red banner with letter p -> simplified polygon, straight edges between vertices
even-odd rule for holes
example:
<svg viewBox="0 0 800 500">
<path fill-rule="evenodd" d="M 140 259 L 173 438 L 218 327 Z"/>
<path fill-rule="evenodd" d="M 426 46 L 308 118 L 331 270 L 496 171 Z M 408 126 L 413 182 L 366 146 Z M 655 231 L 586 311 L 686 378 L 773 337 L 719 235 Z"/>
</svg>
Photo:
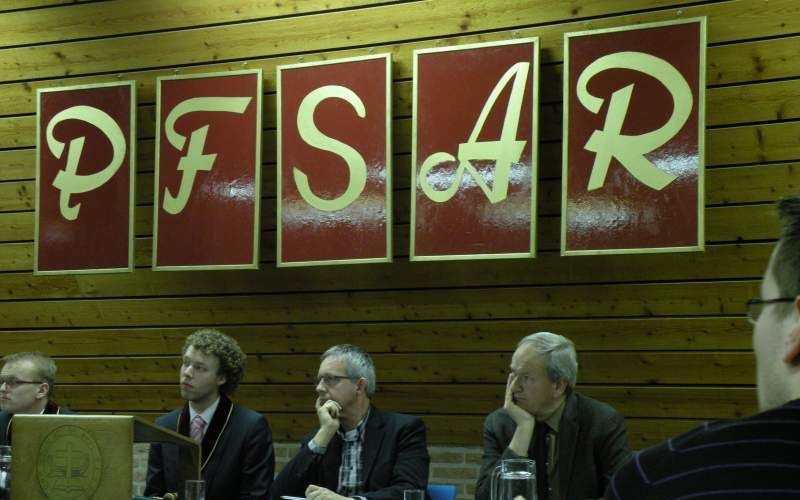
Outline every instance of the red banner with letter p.
<svg viewBox="0 0 800 500">
<path fill-rule="evenodd" d="M 34 270 L 36 274 L 116 272 L 133 270 L 133 224 L 135 160 L 135 115 L 136 97 L 134 81 L 117 83 L 45 89 L 37 91 L 37 143 L 36 218 Z"/>
</svg>

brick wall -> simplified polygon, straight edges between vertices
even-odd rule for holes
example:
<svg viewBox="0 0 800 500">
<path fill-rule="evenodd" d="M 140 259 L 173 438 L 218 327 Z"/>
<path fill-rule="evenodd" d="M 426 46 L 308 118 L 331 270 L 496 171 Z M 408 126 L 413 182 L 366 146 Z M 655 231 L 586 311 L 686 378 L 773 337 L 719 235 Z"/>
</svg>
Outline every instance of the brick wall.
<svg viewBox="0 0 800 500">
<path fill-rule="evenodd" d="M 481 451 L 479 447 L 441 446 L 429 446 L 429 451 L 431 460 L 429 483 L 434 484 L 455 484 L 457 488 L 457 500 L 469 500 L 474 498 L 475 485 L 480 465 Z M 143 493 L 146 471 L 148 446 L 144 444 L 137 444 L 134 448 L 134 493 L 139 494 Z M 276 459 L 276 474 L 294 455 L 298 449 L 298 443 L 278 442 L 274 444 Z"/>
</svg>

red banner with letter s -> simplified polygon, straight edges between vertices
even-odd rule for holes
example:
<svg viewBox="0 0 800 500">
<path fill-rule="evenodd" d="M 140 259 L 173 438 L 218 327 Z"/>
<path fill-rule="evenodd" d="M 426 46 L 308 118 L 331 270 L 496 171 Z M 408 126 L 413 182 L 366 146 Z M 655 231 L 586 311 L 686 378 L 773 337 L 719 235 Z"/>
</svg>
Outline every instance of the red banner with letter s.
<svg viewBox="0 0 800 500">
<path fill-rule="evenodd" d="M 390 54 L 282 66 L 278 68 L 278 229 L 277 256 L 278 266 L 295 266 L 376 262 L 391 261 L 391 206 L 390 105 L 391 63 Z"/>
</svg>

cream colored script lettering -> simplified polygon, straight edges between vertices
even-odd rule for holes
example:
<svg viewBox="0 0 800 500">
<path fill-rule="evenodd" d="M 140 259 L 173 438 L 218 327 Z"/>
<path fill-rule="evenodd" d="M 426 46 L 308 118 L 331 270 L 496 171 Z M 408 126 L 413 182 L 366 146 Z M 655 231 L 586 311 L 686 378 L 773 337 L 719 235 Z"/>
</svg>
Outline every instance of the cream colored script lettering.
<svg viewBox="0 0 800 500">
<path fill-rule="evenodd" d="M 79 175 L 77 171 L 85 141 L 85 135 L 70 140 L 68 150 L 65 168 L 57 173 L 52 185 L 60 190 L 59 207 L 61 215 L 66 219 L 72 221 L 78 219 L 81 203 L 70 206 L 70 198 L 72 194 L 83 193 L 97 189 L 112 178 L 124 161 L 127 148 L 125 138 L 121 129 L 114 119 L 102 110 L 87 105 L 81 105 L 68 108 L 58 113 L 51 119 L 46 128 L 46 141 L 49 149 L 56 158 L 61 159 L 66 144 L 54 138 L 53 132 L 55 127 L 63 121 L 71 119 L 79 120 L 91 124 L 97 128 L 108 138 L 112 147 L 112 157 L 108 165 L 96 173 L 87 175 Z"/>
<path fill-rule="evenodd" d="M 673 102 L 673 111 L 667 122 L 661 128 L 639 135 L 624 135 L 620 133 L 628 111 L 634 83 L 614 92 L 611 97 L 603 129 L 594 131 L 584 148 L 596 153 L 587 189 L 591 191 L 601 188 L 604 184 L 612 157 L 617 159 L 631 175 L 652 189 L 662 190 L 678 177 L 656 167 L 645 155 L 664 145 L 678 133 L 689 117 L 693 106 L 693 97 L 690 87 L 679 71 L 668 62 L 660 58 L 642 52 L 620 52 L 599 58 L 584 69 L 577 82 L 577 96 L 582 105 L 594 114 L 599 112 L 604 100 L 590 94 L 587 89 L 590 80 L 596 75 L 609 69 L 629 69 L 650 75 L 663 84 L 671 95 Z"/>
<path fill-rule="evenodd" d="M 180 213 L 186 206 L 198 171 L 211 171 L 217 154 L 204 154 L 203 152 L 210 125 L 205 125 L 191 132 L 186 154 L 180 158 L 177 169 L 183 173 L 177 195 L 173 195 L 168 188 L 165 188 L 163 204 L 164 210 L 173 215 Z M 253 97 L 198 97 L 185 100 L 174 107 L 170 112 L 165 122 L 166 136 L 170 144 L 181 152 L 186 144 L 186 137 L 175 131 L 175 123 L 180 117 L 193 112 L 226 112 L 243 114 Z"/>
<path fill-rule="evenodd" d="M 440 190 L 430 184 L 429 173 L 436 165 L 457 160 L 449 152 L 436 152 L 426 158 L 420 168 L 419 183 L 422 190 L 432 201 L 442 203 L 451 199 L 459 188 L 465 169 L 471 175 L 492 204 L 503 201 L 507 196 L 511 166 L 519 160 L 527 141 L 516 141 L 517 133 L 530 63 L 520 61 L 508 69 L 495 86 L 484 105 L 467 142 L 459 144 L 458 153 L 459 164 L 453 180 L 448 187 Z M 496 141 L 478 141 L 479 135 L 490 112 L 505 87 L 513 80 L 512 87 L 503 123 L 500 139 Z M 495 160 L 494 180 L 491 187 L 477 170 L 471 165 L 470 160 Z"/>
<path fill-rule="evenodd" d="M 343 209 L 355 201 L 361 194 L 366 186 L 367 174 L 366 163 L 357 150 L 342 142 L 327 136 L 318 130 L 314 121 L 314 113 L 318 105 L 326 99 L 333 98 L 342 99 L 352 106 L 360 118 L 366 118 L 365 106 L 357 94 L 347 87 L 335 85 L 328 85 L 316 89 L 305 96 L 299 107 L 296 121 L 299 134 L 304 141 L 313 147 L 339 155 L 346 162 L 349 172 L 349 181 L 346 190 L 338 197 L 331 199 L 323 199 L 312 192 L 306 174 L 296 167 L 292 169 L 294 181 L 301 196 L 308 204 L 319 210 L 329 212 Z"/>
</svg>

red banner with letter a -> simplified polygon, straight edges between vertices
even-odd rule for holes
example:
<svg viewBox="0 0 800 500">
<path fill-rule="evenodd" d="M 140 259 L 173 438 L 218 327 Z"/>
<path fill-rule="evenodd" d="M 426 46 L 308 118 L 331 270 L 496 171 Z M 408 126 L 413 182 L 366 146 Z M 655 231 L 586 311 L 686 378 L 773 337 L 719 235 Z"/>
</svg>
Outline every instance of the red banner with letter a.
<svg viewBox="0 0 800 500">
<path fill-rule="evenodd" d="M 133 271 L 133 225 L 135 158 L 135 82 L 119 83 L 45 89 L 37 91 L 37 147 L 36 216 L 34 272 L 40 274 Z"/>
<path fill-rule="evenodd" d="M 159 78 L 157 84 L 156 170 L 154 211 L 153 268 L 157 270 L 216 269 L 257 268 L 259 259 L 259 220 L 261 177 L 261 114 L 262 74 L 260 69 L 209 74 Z"/>
<path fill-rule="evenodd" d="M 411 218 L 411 260 L 430 260 L 531 257 L 535 254 L 535 204 L 538 92 L 538 38 L 414 51 L 414 73 Z"/>
<path fill-rule="evenodd" d="M 705 68 L 705 18 L 565 34 L 563 178 L 562 183 L 562 254 L 632 253 L 701 250 L 704 246 L 703 215 L 703 165 Z"/>
<path fill-rule="evenodd" d="M 390 54 L 378 55 L 278 67 L 278 214 L 277 255 L 278 267 L 293 266 L 391 261 L 391 229 L 390 82 Z"/>
</svg>

